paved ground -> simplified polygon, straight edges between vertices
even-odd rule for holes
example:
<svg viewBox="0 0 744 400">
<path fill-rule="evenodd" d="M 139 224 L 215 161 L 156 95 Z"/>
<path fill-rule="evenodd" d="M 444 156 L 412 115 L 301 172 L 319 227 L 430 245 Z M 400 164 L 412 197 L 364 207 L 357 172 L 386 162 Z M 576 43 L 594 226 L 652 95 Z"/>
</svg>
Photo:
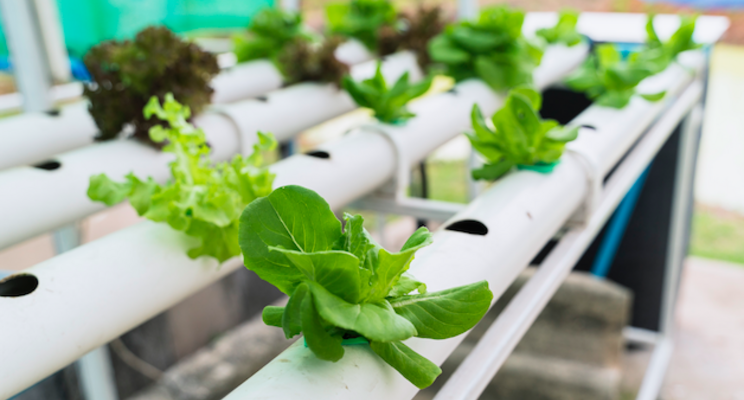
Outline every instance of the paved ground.
<svg viewBox="0 0 744 400">
<path fill-rule="evenodd" d="M 677 322 L 676 343 L 673 356 L 662 393 L 662 400 L 744 400 L 744 313 L 741 308 L 744 303 L 744 265 L 733 264 L 701 258 L 689 257 L 683 277 L 677 312 Z M 624 400 L 634 399 L 651 354 L 651 349 L 632 351 L 626 354 L 623 381 Z"/>
<path fill-rule="evenodd" d="M 664 390 L 664 400 L 706 399 L 711 400 L 744 400 L 744 266 L 698 258 L 689 258 L 684 273 L 677 314 L 678 324 L 678 332 L 677 343 Z"/>
</svg>

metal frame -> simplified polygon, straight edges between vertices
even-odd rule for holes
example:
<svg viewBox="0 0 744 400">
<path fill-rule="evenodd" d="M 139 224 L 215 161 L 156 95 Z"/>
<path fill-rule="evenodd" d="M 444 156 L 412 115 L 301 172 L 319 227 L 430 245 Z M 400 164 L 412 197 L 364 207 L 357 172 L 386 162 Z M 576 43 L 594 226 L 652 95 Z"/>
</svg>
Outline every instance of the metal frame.
<svg viewBox="0 0 744 400">
<path fill-rule="evenodd" d="M 52 77 L 44 40 L 33 0 L 0 0 L 0 7 L 2 13 L 10 50 L 13 56 L 14 70 L 14 75 L 20 91 L 23 95 L 23 109 L 28 112 L 42 112 L 52 109 L 50 90 L 52 86 Z"/>
</svg>

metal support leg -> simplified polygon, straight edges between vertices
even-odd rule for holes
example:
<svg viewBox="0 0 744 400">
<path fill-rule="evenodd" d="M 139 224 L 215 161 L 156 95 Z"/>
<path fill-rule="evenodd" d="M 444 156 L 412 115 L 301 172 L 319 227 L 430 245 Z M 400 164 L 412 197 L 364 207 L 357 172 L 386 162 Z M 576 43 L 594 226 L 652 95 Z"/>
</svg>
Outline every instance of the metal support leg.
<svg viewBox="0 0 744 400">
<path fill-rule="evenodd" d="M 35 9 L 34 1 L 28 0 L 0 0 L 0 8 L 2 12 L 4 28 L 7 36 L 14 76 L 20 92 L 23 96 L 23 109 L 27 112 L 35 112 L 51 110 L 52 106 L 50 91 L 52 84 L 51 74 L 41 31 Z"/>
<path fill-rule="evenodd" d="M 674 315 L 681 272 L 687 251 L 690 223 L 690 213 L 692 206 L 692 187 L 694 180 L 694 165 L 698 138 L 702 121 L 703 111 L 701 105 L 697 105 L 683 122 L 677 161 L 673 201 L 671 211 L 670 235 L 667 250 L 659 331 L 659 338 L 636 400 L 655 400 L 659 396 L 672 355 L 674 340 Z"/>
<path fill-rule="evenodd" d="M 85 399 L 90 400 L 117 400 L 118 398 L 111 362 L 108 350 L 104 345 L 90 352 L 81 358 L 75 363 L 80 383 L 82 393 Z M 60 254 L 73 249 L 79 245 L 81 240 L 79 227 L 75 224 L 71 224 L 56 230 L 53 234 L 53 241 L 56 253 Z"/>
</svg>

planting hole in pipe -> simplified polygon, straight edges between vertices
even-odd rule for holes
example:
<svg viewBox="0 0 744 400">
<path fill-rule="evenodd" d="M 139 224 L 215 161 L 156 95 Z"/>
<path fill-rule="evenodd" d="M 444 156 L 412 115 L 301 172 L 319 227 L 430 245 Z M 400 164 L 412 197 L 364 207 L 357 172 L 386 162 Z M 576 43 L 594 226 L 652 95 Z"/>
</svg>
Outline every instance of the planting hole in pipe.
<svg viewBox="0 0 744 400">
<path fill-rule="evenodd" d="M 33 165 L 33 168 L 42 169 L 42 170 L 51 171 L 58 169 L 61 167 L 61 163 L 55 160 L 49 160 Z"/>
<path fill-rule="evenodd" d="M 328 159 L 330 158 L 330 154 L 328 152 L 320 150 L 315 150 L 317 151 L 311 151 L 304 154 L 311 157 L 313 157 L 323 159 Z"/>
<path fill-rule="evenodd" d="M 268 96 L 264 95 L 261 95 L 256 97 L 256 100 L 262 102 L 267 103 L 269 99 L 268 100 Z"/>
<path fill-rule="evenodd" d="M 592 102 L 584 93 L 576 92 L 562 88 L 549 88 L 542 93 L 543 97 L 542 107 L 540 111 L 541 117 L 545 119 L 554 119 L 563 125 L 567 124 L 592 104 Z"/>
<path fill-rule="evenodd" d="M 596 132 L 597 128 L 592 125 L 582 124 L 584 125 L 580 125 L 580 128 L 586 130 L 590 130 Z"/>
<path fill-rule="evenodd" d="M 488 229 L 482 222 L 475 220 L 468 219 L 466 220 L 456 221 L 445 228 L 446 230 L 466 233 L 468 234 L 484 236 L 488 233 Z"/>
<path fill-rule="evenodd" d="M 49 110 L 45 111 L 46 114 L 52 117 L 57 117 L 61 115 L 61 113 L 59 109 L 51 109 L 53 110 Z"/>
<path fill-rule="evenodd" d="M 21 274 L 12 275 L 0 280 L 0 297 L 19 297 L 27 295 L 35 291 L 38 286 L 38 279 L 32 275 L 23 273 Z"/>
<path fill-rule="evenodd" d="M 458 92 L 456 88 L 456 87 L 454 87 L 449 90 L 446 92 L 455 96 L 459 95 L 458 94 Z"/>
</svg>

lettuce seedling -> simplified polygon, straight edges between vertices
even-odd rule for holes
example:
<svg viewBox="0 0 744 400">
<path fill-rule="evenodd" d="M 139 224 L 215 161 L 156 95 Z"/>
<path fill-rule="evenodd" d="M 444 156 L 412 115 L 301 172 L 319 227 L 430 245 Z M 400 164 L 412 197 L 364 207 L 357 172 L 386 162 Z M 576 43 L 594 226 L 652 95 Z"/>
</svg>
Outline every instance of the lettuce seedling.
<svg viewBox="0 0 744 400">
<path fill-rule="evenodd" d="M 545 39 L 547 43 L 552 44 L 562 43 L 570 47 L 582 42 L 582 36 L 577 32 L 576 27 L 578 21 L 579 13 L 573 10 L 565 9 L 560 12 L 558 21 L 554 27 L 539 29 L 536 33 L 536 35 Z"/>
<path fill-rule="evenodd" d="M 349 73 L 349 66 L 337 60 L 335 56 L 335 51 L 344 40 L 338 36 L 333 36 L 325 39 L 322 43 L 316 43 L 305 40 L 296 40 L 290 43 L 282 50 L 277 59 L 277 65 L 285 77 L 285 82 L 289 84 L 312 81 L 313 82 L 335 83 L 339 87 L 344 76 Z"/>
<path fill-rule="evenodd" d="M 282 50 L 289 44 L 296 41 L 305 41 L 310 40 L 310 36 L 304 31 L 301 14 L 285 11 L 275 8 L 266 8 L 254 16 L 249 25 L 247 36 L 235 36 L 234 41 L 234 51 L 239 63 L 259 59 L 267 59 L 275 61 Z"/>
<path fill-rule="evenodd" d="M 649 15 L 646 26 L 647 38 L 645 45 L 645 49 L 631 55 L 631 59 L 637 62 L 647 63 L 654 73 L 662 72 L 668 65 L 675 60 L 678 54 L 684 51 L 697 49 L 701 46 L 693 41 L 693 35 L 696 23 L 696 17 L 684 16 L 679 17 L 681 22 L 680 26 L 670 38 L 667 42 L 662 42 L 658 36 L 653 25 L 654 15 Z"/>
<path fill-rule="evenodd" d="M 381 71 L 381 63 L 378 62 L 375 75 L 371 78 L 358 82 L 354 81 L 349 75 L 345 76 L 342 82 L 343 87 L 360 107 L 365 107 L 373 110 L 375 118 L 384 123 L 398 123 L 406 120 L 416 115 L 408 111 L 406 106 L 409 101 L 426 93 L 432 84 L 433 77 L 429 76 L 417 83 L 410 84 L 408 72 L 404 73 L 391 88 L 389 88 Z"/>
<path fill-rule="evenodd" d="M 596 47 L 594 54 L 590 55 L 578 70 L 566 79 L 567 85 L 574 90 L 583 92 L 598 105 L 616 108 L 623 108 L 629 103 L 631 98 L 638 93 L 635 88 L 642 80 L 654 74 L 658 68 L 656 62 L 647 60 L 642 57 L 635 57 L 631 55 L 627 60 L 623 60 L 621 55 L 612 44 L 604 44 Z M 664 97 L 665 91 L 652 94 L 639 94 L 645 99 L 651 101 L 658 101 Z"/>
<path fill-rule="evenodd" d="M 90 49 L 83 60 L 92 77 L 92 83 L 85 86 L 84 95 L 90 100 L 89 111 L 99 129 L 97 140 L 110 140 L 116 138 L 128 126 L 133 127 L 133 136 L 137 139 L 157 147 L 150 139 L 148 133 L 151 127 L 163 122 L 146 120 L 141 111 L 153 95 L 162 100 L 167 93 L 172 93 L 176 100 L 187 106 L 195 113 L 200 112 L 210 101 L 213 90 L 210 86 L 210 81 L 219 71 L 215 56 L 202 50 L 194 44 L 182 40 L 165 27 L 149 27 L 138 33 L 134 40 L 106 41 Z"/>
<path fill-rule="evenodd" d="M 429 54 L 434 62 L 442 65 L 446 74 L 459 81 L 471 78 L 480 78 L 495 90 L 505 90 L 523 84 L 531 83 L 534 68 L 540 63 L 544 51 L 526 39 L 521 32 L 525 12 L 502 6 L 483 9 L 477 22 L 463 21 L 447 27 L 443 33 L 431 40 L 429 44 Z"/>
<path fill-rule="evenodd" d="M 139 215 L 157 222 L 165 222 L 173 228 L 200 239 L 201 243 L 188 251 L 189 257 L 194 258 L 204 255 L 213 257 L 221 262 L 240 254 L 238 242 L 238 222 L 241 210 L 254 199 L 267 195 L 271 192 L 274 176 L 265 168 L 261 168 L 262 160 L 261 151 L 273 149 L 276 143 L 271 134 L 258 133 L 259 142 L 253 146 L 254 153 L 247 157 L 238 154 L 229 162 L 224 162 L 214 165 L 208 159 L 209 150 L 204 133 L 187 122 L 190 115 L 189 108 L 177 102 L 171 94 L 167 94 L 162 108 L 156 97 L 152 97 L 144 109 L 144 116 L 149 119 L 152 115 L 168 123 L 168 127 L 154 126 L 150 131 L 150 138 L 157 143 L 167 143 L 162 151 L 175 154 L 175 160 L 169 164 L 173 179 L 162 186 L 152 179 L 142 180 L 131 173 L 126 176 L 124 182 L 115 182 L 104 174 L 92 176 L 87 194 L 90 199 L 112 206 L 128 198 Z"/>
<path fill-rule="evenodd" d="M 371 51 L 377 51 L 378 45 L 378 33 L 381 27 L 388 25 L 395 25 L 397 20 L 397 13 L 392 3 L 388 0 L 351 0 L 347 3 L 333 3 L 326 6 L 326 16 L 329 26 L 329 31 L 332 33 L 359 40 Z"/>
<path fill-rule="evenodd" d="M 510 91 L 503 107 L 493 115 L 492 120 L 495 131 L 488 126 L 477 104 L 473 106 L 471 117 L 474 132 L 466 134 L 474 149 L 487 159 L 487 164 L 480 168 L 472 171 L 473 179 L 495 180 L 517 165 L 529 166 L 551 164 L 559 160 L 563 152 L 566 143 L 578 137 L 578 127 L 568 128 L 560 125 L 553 119 L 542 120 L 538 113 L 541 107 L 542 98 L 539 92 L 527 87 L 519 87 Z"/>
<path fill-rule="evenodd" d="M 426 285 L 407 272 L 416 252 L 433 241 L 427 228 L 420 228 L 406 241 L 400 252 L 389 252 L 374 242 L 364 228 L 362 216 L 344 214 L 344 228 L 324 199 L 311 190 L 297 186 L 286 186 L 277 189 L 268 196 L 255 200 L 246 207 L 240 219 L 240 242 L 246 267 L 291 297 L 285 307 L 268 306 L 262 311 L 265 324 L 282 328 L 287 339 L 303 333 L 307 347 L 320 359 L 335 362 L 344 356 L 343 339 L 366 338 L 371 349 L 417 387 L 424 388 L 430 385 L 442 371 L 437 366 L 401 342 L 411 337 L 445 339 L 465 333 L 481 319 L 490 306 L 493 296 L 485 281 L 432 293 L 426 292 Z"/>
</svg>

